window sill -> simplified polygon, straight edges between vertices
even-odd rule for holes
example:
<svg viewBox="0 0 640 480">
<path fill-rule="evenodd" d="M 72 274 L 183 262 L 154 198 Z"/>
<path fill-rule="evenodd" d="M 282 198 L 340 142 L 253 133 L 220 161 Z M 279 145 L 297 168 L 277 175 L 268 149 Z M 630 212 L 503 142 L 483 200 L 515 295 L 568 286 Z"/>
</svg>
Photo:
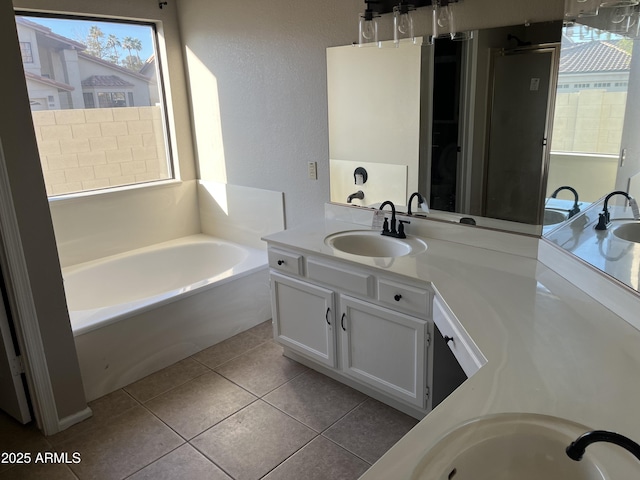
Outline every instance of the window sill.
<svg viewBox="0 0 640 480">
<path fill-rule="evenodd" d="M 54 204 L 80 201 L 84 201 L 95 198 L 103 198 L 115 195 L 119 195 L 136 192 L 143 190 L 167 188 L 172 188 L 181 186 L 184 182 L 178 179 L 167 179 L 158 181 L 121 186 L 110 188 L 66 194 L 56 196 L 48 197 L 49 204 Z"/>
</svg>

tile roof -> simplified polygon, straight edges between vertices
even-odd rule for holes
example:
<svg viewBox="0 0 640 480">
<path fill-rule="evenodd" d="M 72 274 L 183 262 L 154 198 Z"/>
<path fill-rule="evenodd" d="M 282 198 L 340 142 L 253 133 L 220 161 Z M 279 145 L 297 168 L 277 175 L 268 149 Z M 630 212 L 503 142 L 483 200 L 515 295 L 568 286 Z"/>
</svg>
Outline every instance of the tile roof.
<svg viewBox="0 0 640 480">
<path fill-rule="evenodd" d="M 611 72 L 616 71 L 626 71 L 630 70 L 631 53 L 624 50 L 619 44 L 620 40 L 595 41 L 576 43 L 569 45 L 563 43 L 559 69 L 561 73 L 582 73 L 607 71 Z"/>
<path fill-rule="evenodd" d="M 126 81 L 119 77 L 115 75 L 92 75 L 86 79 L 81 82 L 83 87 L 134 87 L 135 85 L 131 83 Z"/>
</svg>

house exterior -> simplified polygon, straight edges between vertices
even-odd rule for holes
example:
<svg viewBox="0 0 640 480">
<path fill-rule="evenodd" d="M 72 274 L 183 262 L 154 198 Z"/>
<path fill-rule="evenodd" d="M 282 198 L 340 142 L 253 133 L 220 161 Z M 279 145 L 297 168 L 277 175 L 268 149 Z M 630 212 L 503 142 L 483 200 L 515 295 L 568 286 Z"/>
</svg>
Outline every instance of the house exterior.
<svg viewBox="0 0 640 480">
<path fill-rule="evenodd" d="M 47 27 L 22 17 L 16 17 L 18 36 L 29 96 L 32 111 L 83 108 L 105 108 L 152 105 L 150 89 L 151 79 L 144 75 L 127 69 L 85 53 L 86 46 L 76 41 L 57 34 Z"/>
</svg>

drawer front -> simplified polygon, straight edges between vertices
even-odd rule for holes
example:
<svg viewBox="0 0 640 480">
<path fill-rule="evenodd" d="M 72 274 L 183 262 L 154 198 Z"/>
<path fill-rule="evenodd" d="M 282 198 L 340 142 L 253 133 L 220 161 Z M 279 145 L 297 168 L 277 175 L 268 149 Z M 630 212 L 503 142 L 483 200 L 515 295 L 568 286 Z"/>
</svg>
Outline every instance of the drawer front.
<svg viewBox="0 0 640 480">
<path fill-rule="evenodd" d="M 268 251 L 268 260 L 270 268 L 272 268 L 284 272 L 297 275 L 303 275 L 303 256 L 299 254 L 275 248 L 270 248 Z"/>
<path fill-rule="evenodd" d="M 423 318 L 428 317 L 430 312 L 430 292 L 427 290 L 383 279 L 378 280 L 378 298 L 380 302 L 394 309 L 417 315 Z"/>
<path fill-rule="evenodd" d="M 444 306 L 439 298 L 435 297 L 433 303 L 433 320 L 444 338 L 446 343 L 454 355 L 467 376 L 469 377 L 479 370 L 480 367 L 486 363 L 486 359 L 479 350 L 463 329 L 458 327 L 458 321 L 449 310 L 448 308 Z"/>
<path fill-rule="evenodd" d="M 372 297 L 375 283 L 375 277 L 371 274 L 360 272 L 356 272 L 322 262 L 311 259 L 307 260 L 307 278 L 322 282 L 335 288 L 345 290 L 366 297 Z"/>
</svg>

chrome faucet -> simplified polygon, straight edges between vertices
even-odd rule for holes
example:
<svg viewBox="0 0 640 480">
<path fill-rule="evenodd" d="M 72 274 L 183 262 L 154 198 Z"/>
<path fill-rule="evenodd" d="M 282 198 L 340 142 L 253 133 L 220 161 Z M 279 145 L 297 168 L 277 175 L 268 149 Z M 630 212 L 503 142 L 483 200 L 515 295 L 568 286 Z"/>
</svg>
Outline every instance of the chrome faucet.
<svg viewBox="0 0 640 480">
<path fill-rule="evenodd" d="M 397 238 L 406 238 L 406 235 L 404 231 L 404 224 L 409 222 L 400 220 L 398 230 L 396 230 L 396 212 L 395 205 L 390 201 L 385 201 L 380 205 L 379 210 L 383 210 L 385 206 L 390 205 L 392 210 L 390 224 L 385 215 L 385 217 L 381 234 L 385 236 L 389 236 Z"/>
<path fill-rule="evenodd" d="M 556 198 L 558 193 L 563 190 L 569 190 L 574 194 L 575 198 L 573 208 L 568 211 L 568 219 L 580 212 L 579 203 L 578 205 L 579 199 L 577 191 L 573 188 L 569 186 L 561 186 L 552 193 L 551 198 Z"/>
<path fill-rule="evenodd" d="M 586 447 L 595 442 L 606 442 L 615 444 L 624 448 L 640 460 L 640 445 L 628 438 L 620 434 L 613 432 L 601 430 L 595 430 L 584 433 L 573 442 L 566 448 L 566 452 L 569 457 L 576 461 L 580 461 L 584 455 Z"/>
<path fill-rule="evenodd" d="M 615 195 L 621 195 L 627 198 L 629 204 L 632 209 L 635 220 L 640 220 L 640 211 L 637 203 L 635 199 L 624 191 L 614 191 L 606 196 L 604 202 L 603 211 L 599 214 L 599 218 L 598 223 L 595 227 L 596 230 L 606 230 L 611 222 L 610 217 L 610 213 L 608 209 L 608 202 L 611 197 Z"/>
<path fill-rule="evenodd" d="M 364 199 L 364 192 L 361 190 L 358 191 L 348 196 L 347 201 L 347 203 L 352 203 L 352 201 L 355 197 L 355 199 L 360 199 L 360 200 Z"/>
</svg>

